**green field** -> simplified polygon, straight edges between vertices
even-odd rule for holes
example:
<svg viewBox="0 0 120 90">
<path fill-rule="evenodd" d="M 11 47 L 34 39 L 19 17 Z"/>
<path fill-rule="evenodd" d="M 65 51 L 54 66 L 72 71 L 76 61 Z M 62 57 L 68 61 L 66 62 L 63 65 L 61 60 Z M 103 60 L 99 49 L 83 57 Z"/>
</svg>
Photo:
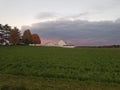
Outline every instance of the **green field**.
<svg viewBox="0 0 120 90">
<path fill-rule="evenodd" d="M 120 49 L 118 48 L 83 48 L 67 49 L 63 48 L 47 47 L 39 47 L 19 46 L 1 46 L 0 49 L 0 90 L 62 90 L 60 89 L 67 90 L 120 90 Z"/>
</svg>

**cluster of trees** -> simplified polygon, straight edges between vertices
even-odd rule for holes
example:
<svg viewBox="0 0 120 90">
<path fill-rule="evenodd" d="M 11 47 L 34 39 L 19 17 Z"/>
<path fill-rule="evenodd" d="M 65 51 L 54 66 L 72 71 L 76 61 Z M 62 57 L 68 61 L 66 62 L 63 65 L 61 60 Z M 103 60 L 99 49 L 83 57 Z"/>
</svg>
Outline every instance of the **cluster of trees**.
<svg viewBox="0 0 120 90">
<path fill-rule="evenodd" d="M 1 25 L 0 23 L 0 43 L 5 43 L 3 42 L 10 41 L 8 42 L 12 45 L 25 44 L 25 45 L 32 44 L 41 44 L 41 42 L 40 37 L 36 34 L 31 34 L 30 30 L 29 29 L 24 31 L 23 35 L 21 36 L 20 30 L 16 27 L 15 26 L 12 30 L 11 26 L 6 25 L 8 24 L 4 25 Z"/>
<path fill-rule="evenodd" d="M 31 34 L 30 30 L 28 29 L 29 30 L 25 30 L 22 37 L 22 40 L 24 44 L 41 44 L 41 41 L 39 36 L 37 35 L 39 34 Z"/>
</svg>

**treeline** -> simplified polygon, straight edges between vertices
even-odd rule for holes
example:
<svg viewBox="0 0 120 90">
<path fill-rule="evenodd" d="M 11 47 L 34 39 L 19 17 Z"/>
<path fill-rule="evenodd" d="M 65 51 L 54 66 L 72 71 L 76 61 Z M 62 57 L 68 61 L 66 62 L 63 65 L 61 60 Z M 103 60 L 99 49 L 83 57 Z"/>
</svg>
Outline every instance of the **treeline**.
<svg viewBox="0 0 120 90">
<path fill-rule="evenodd" d="M 76 46 L 76 48 L 120 48 L 120 45 L 107 45 L 105 46 Z"/>
<path fill-rule="evenodd" d="M 28 29 L 29 30 L 25 30 L 22 37 L 22 41 L 23 43 L 28 45 L 29 44 L 41 44 L 41 41 L 39 36 L 37 35 L 39 34 L 31 34 L 30 30 Z"/>
<path fill-rule="evenodd" d="M 0 24 L 0 44 L 3 45 L 22 45 L 37 44 L 41 44 L 41 42 L 40 38 L 38 34 L 32 34 L 29 29 L 25 30 L 23 34 L 23 36 L 20 31 L 17 27 L 11 28 L 11 26 L 7 25 L 8 24 L 4 25 Z"/>
</svg>

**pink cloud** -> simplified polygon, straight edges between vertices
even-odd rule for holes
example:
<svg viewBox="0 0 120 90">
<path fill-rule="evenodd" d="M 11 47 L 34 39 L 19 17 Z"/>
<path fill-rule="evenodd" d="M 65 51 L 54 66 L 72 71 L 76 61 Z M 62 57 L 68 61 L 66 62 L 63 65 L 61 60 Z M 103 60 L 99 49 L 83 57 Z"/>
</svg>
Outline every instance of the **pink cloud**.
<svg viewBox="0 0 120 90">
<path fill-rule="evenodd" d="M 51 39 L 41 38 L 42 44 L 53 43 L 54 44 L 58 44 L 56 43 L 60 40 L 56 39 Z"/>
</svg>

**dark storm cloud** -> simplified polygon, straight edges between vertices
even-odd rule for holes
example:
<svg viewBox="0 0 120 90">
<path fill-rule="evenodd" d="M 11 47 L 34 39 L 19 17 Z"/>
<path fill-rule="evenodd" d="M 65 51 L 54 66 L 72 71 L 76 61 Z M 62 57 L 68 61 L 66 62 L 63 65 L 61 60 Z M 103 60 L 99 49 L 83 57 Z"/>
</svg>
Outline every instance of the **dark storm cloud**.
<svg viewBox="0 0 120 90">
<path fill-rule="evenodd" d="M 67 41 L 71 43 L 73 43 L 77 45 L 98 45 L 115 44 L 120 44 L 120 24 L 119 20 L 114 21 L 116 22 L 111 21 L 107 21 L 93 22 L 78 20 L 73 21 L 67 20 L 59 20 L 55 21 L 46 22 L 36 23 L 34 24 L 30 27 L 29 27 L 33 33 L 37 33 L 39 34 L 41 38 L 52 40 L 53 39 L 58 39 L 58 40 L 62 39 Z M 26 26 L 22 27 L 23 30 L 27 28 L 24 27 Z"/>
</svg>

